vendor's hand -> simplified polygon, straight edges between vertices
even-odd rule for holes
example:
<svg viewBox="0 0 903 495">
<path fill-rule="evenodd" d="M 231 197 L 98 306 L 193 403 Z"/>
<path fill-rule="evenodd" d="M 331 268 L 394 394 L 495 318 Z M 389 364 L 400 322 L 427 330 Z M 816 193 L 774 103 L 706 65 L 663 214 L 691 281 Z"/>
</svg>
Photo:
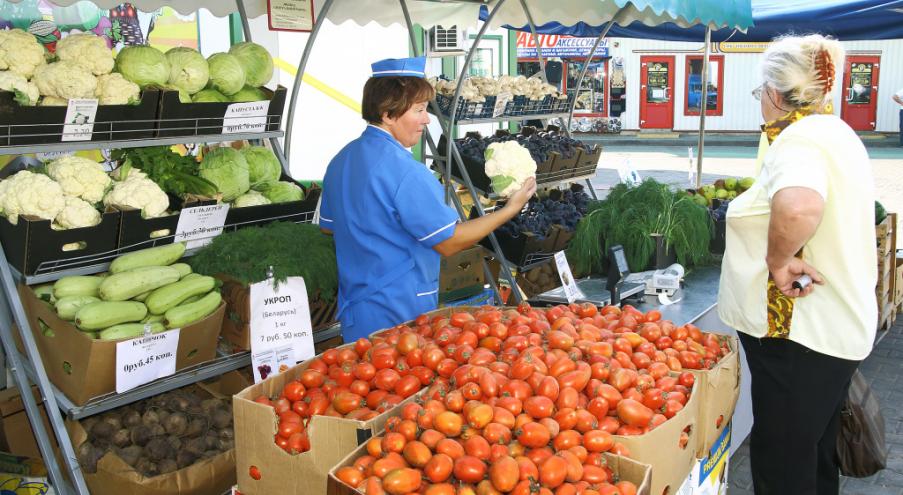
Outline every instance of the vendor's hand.
<svg viewBox="0 0 903 495">
<path fill-rule="evenodd" d="M 815 268 L 801 260 L 793 257 L 788 262 L 775 267 L 770 267 L 770 272 L 777 288 L 786 296 L 795 298 L 808 296 L 814 290 L 815 284 L 823 285 L 825 283 L 823 279 Z M 810 276 L 813 282 L 801 290 L 793 287 L 793 282 L 805 274 Z"/>
<path fill-rule="evenodd" d="M 529 200 L 533 197 L 536 192 L 537 187 L 535 177 L 529 177 L 524 182 L 521 188 L 510 197 L 507 204 L 513 209 L 515 209 L 519 212 Z"/>
</svg>

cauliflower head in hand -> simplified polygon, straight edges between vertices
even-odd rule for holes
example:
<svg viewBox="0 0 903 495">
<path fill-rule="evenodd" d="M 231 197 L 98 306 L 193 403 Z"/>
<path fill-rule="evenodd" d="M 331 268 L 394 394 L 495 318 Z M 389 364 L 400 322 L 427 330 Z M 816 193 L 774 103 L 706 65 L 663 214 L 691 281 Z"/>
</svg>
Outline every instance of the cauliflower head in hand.
<svg viewBox="0 0 903 495">
<path fill-rule="evenodd" d="M 29 81 L 23 76 L 17 73 L 10 71 L 2 71 L 0 74 L 0 90 L 8 91 L 16 93 L 15 99 L 20 105 L 27 106 L 32 106 L 36 104 L 40 96 L 37 86 Z"/>
<path fill-rule="evenodd" d="M 47 172 L 50 177 L 59 183 L 66 195 L 77 197 L 92 204 L 100 202 L 103 198 L 112 181 L 99 163 L 89 159 L 73 155 L 61 157 L 50 162 L 47 166 Z"/>
<path fill-rule="evenodd" d="M 59 183 L 45 175 L 23 170 L 0 182 L 0 212 L 8 218 L 11 223 L 16 224 L 19 215 L 29 215 L 48 220 L 53 220 L 65 206 L 65 200 L 63 190 Z"/>
<path fill-rule="evenodd" d="M 60 60 L 72 62 L 90 71 L 96 76 L 107 74 L 113 70 L 115 61 L 111 50 L 103 37 L 85 33 L 67 35 L 56 44 L 56 53 Z"/>
<path fill-rule="evenodd" d="M 9 70 L 19 74 L 26 78 L 31 78 L 34 74 L 37 67 L 46 65 L 46 52 L 43 46 L 37 40 L 35 36 L 20 29 L 12 29 L 10 30 L 0 30 L 0 70 Z"/>
<path fill-rule="evenodd" d="M 164 215 L 169 205 L 169 199 L 165 192 L 153 181 L 144 177 L 130 175 L 127 180 L 115 183 L 113 187 L 103 199 L 104 204 L 109 206 L 142 209 L 142 217 L 147 218 L 159 217 Z"/>
<path fill-rule="evenodd" d="M 95 93 L 100 105 L 121 105 L 132 104 L 140 99 L 140 89 L 138 85 L 126 79 L 119 73 L 112 73 L 97 77 L 97 85 Z"/>
<path fill-rule="evenodd" d="M 89 203 L 77 197 L 68 196 L 65 200 L 65 206 L 56 217 L 54 223 L 62 229 L 69 229 L 95 226 L 101 222 L 101 215 L 99 211 Z"/>
<path fill-rule="evenodd" d="M 537 166 L 530 153 L 527 149 L 515 141 L 491 143 L 485 151 L 485 171 L 492 181 L 493 190 L 502 197 L 509 197 L 520 189 L 527 178 L 535 176 Z"/>
<path fill-rule="evenodd" d="M 70 61 L 60 61 L 38 67 L 35 71 L 33 80 L 42 95 L 68 99 L 77 98 L 94 98 L 97 85 L 97 79 L 90 71 Z"/>
</svg>

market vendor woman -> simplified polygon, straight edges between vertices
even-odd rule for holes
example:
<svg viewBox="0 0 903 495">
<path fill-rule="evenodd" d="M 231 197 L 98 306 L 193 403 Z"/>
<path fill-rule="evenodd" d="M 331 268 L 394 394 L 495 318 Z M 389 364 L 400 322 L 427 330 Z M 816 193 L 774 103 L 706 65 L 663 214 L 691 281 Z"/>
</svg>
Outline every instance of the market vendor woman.
<svg viewBox="0 0 903 495">
<path fill-rule="evenodd" d="M 435 92 L 424 78 L 425 58 L 383 60 L 372 65 L 373 73 L 363 88 L 362 117 L 369 123 L 362 135 L 344 147 L 329 164 L 324 180 L 320 216 L 320 228 L 334 235 L 339 273 L 339 314 L 344 340 L 350 342 L 383 328 L 390 327 L 437 308 L 440 255 L 449 256 L 471 246 L 517 214 L 535 192 L 535 181 L 531 178 L 497 212 L 461 223 L 456 211 L 443 202 L 443 188 L 427 167 L 415 160 L 408 149 L 418 143 L 429 120 L 427 106 Z"/>
</svg>

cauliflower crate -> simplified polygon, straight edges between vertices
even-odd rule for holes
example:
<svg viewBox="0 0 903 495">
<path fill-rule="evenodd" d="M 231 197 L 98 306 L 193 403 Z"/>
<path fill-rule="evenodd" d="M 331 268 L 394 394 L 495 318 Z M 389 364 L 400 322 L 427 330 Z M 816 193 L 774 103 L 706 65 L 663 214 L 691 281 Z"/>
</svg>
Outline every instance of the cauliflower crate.
<svg viewBox="0 0 903 495">
<path fill-rule="evenodd" d="M 67 112 L 67 106 L 23 106 L 16 103 L 14 92 L 0 91 L 0 146 L 58 143 L 63 141 L 63 126 Z M 160 94 L 158 90 L 148 89 L 142 92 L 140 100 L 136 104 L 114 105 L 98 105 L 90 141 L 102 141 L 153 138 L 156 130 L 156 118 Z"/>
<path fill-rule="evenodd" d="M 187 103 L 180 102 L 178 91 L 164 90 L 159 100 L 159 129 L 157 133 L 158 137 L 194 136 L 223 134 L 225 126 L 229 125 L 231 119 L 225 120 L 229 106 L 238 105 L 253 106 L 254 102 L 239 103 L 231 102 L 209 102 Z M 269 106 L 264 114 L 265 122 L 265 131 L 279 131 L 285 105 L 287 89 L 279 84 L 275 91 L 265 88 L 261 88 L 269 98 Z"/>
<path fill-rule="evenodd" d="M 316 210 L 322 190 L 316 184 L 309 187 L 300 186 L 304 192 L 303 199 L 296 201 L 291 201 L 251 206 L 238 207 L 233 203 L 229 210 L 226 219 L 224 231 L 227 232 L 250 226 L 262 226 L 274 221 L 309 222 Z M 290 177 L 284 176 L 279 181 L 294 182 Z"/>
<path fill-rule="evenodd" d="M 116 340 L 96 340 L 79 330 L 71 323 L 60 318 L 52 306 L 39 297 L 31 287 L 19 285 L 19 294 L 27 313 L 30 326 L 48 376 L 53 383 L 76 405 L 84 405 L 94 398 L 116 392 Z M 218 309 L 204 319 L 181 328 L 176 357 L 176 371 L 210 361 L 216 357 L 216 348 L 226 304 L 221 303 Z"/>
<path fill-rule="evenodd" d="M 118 235 L 118 244 L 121 253 L 172 243 L 178 225 L 179 215 L 178 211 L 172 214 L 151 218 L 143 218 L 141 209 L 127 208 L 120 208 L 121 214 L 121 220 Z M 179 199 L 170 196 L 170 212 L 182 208 L 216 204 L 216 200 L 194 198 L 190 198 L 183 203 Z"/>
</svg>

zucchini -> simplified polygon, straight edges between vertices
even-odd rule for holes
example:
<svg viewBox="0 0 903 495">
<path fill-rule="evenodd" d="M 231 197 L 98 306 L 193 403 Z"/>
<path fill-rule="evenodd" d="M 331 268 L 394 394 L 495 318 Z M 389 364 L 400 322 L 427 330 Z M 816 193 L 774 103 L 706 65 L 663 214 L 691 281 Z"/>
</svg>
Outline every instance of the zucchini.
<svg viewBox="0 0 903 495">
<path fill-rule="evenodd" d="M 113 260 L 110 266 L 109 271 L 114 274 L 142 267 L 155 266 L 164 266 L 173 264 L 181 258 L 185 251 L 185 243 L 174 243 L 171 244 L 149 248 L 125 254 Z"/>
<path fill-rule="evenodd" d="M 165 319 L 163 315 L 159 315 L 151 314 L 149 313 L 145 318 L 141 320 L 141 323 L 150 323 L 161 322 Z"/>
<path fill-rule="evenodd" d="M 219 306 L 222 300 L 222 297 L 219 292 L 212 291 L 200 299 L 192 303 L 177 306 L 166 311 L 164 322 L 167 328 L 180 328 L 196 322 L 212 314 Z"/>
<path fill-rule="evenodd" d="M 49 303 L 54 304 L 56 300 L 53 294 L 53 284 L 43 284 L 45 285 L 36 286 L 32 288 L 32 289 L 37 297 L 42 300 Z"/>
<path fill-rule="evenodd" d="M 179 281 L 180 275 L 178 269 L 166 266 L 146 266 L 114 274 L 105 278 L 99 287 L 98 294 L 101 299 L 107 301 L 124 301 L 160 287 Z"/>
<path fill-rule="evenodd" d="M 195 272 L 185 275 L 184 275 L 180 281 L 182 281 L 194 279 L 199 277 L 203 277 L 204 275 Z"/>
<path fill-rule="evenodd" d="M 197 301 L 204 297 L 206 294 L 205 292 L 204 294 L 200 294 L 192 296 L 186 299 L 179 304 L 183 305 L 192 303 Z"/>
<path fill-rule="evenodd" d="M 152 291 L 147 291 L 132 298 L 132 300 L 140 302 L 145 302 L 145 301 Z"/>
<path fill-rule="evenodd" d="M 186 276 L 192 273 L 191 266 L 186 263 L 174 263 L 168 266 L 178 269 L 180 273 L 180 276 L 184 278 Z"/>
<path fill-rule="evenodd" d="M 75 318 L 76 313 L 81 307 L 94 302 L 100 302 L 99 298 L 92 296 L 67 296 L 56 301 L 55 308 L 58 316 L 64 320 L 71 321 Z"/>
<path fill-rule="evenodd" d="M 107 301 L 101 301 L 85 305 L 78 310 L 75 317 L 75 324 L 79 329 L 89 331 L 99 330 L 122 323 L 137 322 L 143 319 L 147 313 L 147 307 L 142 302 L 126 301 L 113 302 Z"/>
<path fill-rule="evenodd" d="M 104 278 L 95 276 L 68 276 L 60 279 L 55 282 L 53 286 L 53 296 L 58 299 L 69 296 L 98 296 L 98 289 Z"/>
<path fill-rule="evenodd" d="M 215 285 L 215 278 L 208 276 L 199 277 L 183 280 L 155 289 L 145 301 L 149 311 L 153 314 L 163 314 L 168 310 L 178 305 L 186 299 L 196 295 L 201 295 L 211 291 Z"/>
<path fill-rule="evenodd" d="M 115 325 L 98 332 L 97 338 L 101 340 L 115 340 L 141 337 L 144 333 L 145 323 L 124 323 Z M 166 330 L 162 323 L 157 322 L 153 323 L 149 323 L 151 333 L 159 333 Z"/>
</svg>

